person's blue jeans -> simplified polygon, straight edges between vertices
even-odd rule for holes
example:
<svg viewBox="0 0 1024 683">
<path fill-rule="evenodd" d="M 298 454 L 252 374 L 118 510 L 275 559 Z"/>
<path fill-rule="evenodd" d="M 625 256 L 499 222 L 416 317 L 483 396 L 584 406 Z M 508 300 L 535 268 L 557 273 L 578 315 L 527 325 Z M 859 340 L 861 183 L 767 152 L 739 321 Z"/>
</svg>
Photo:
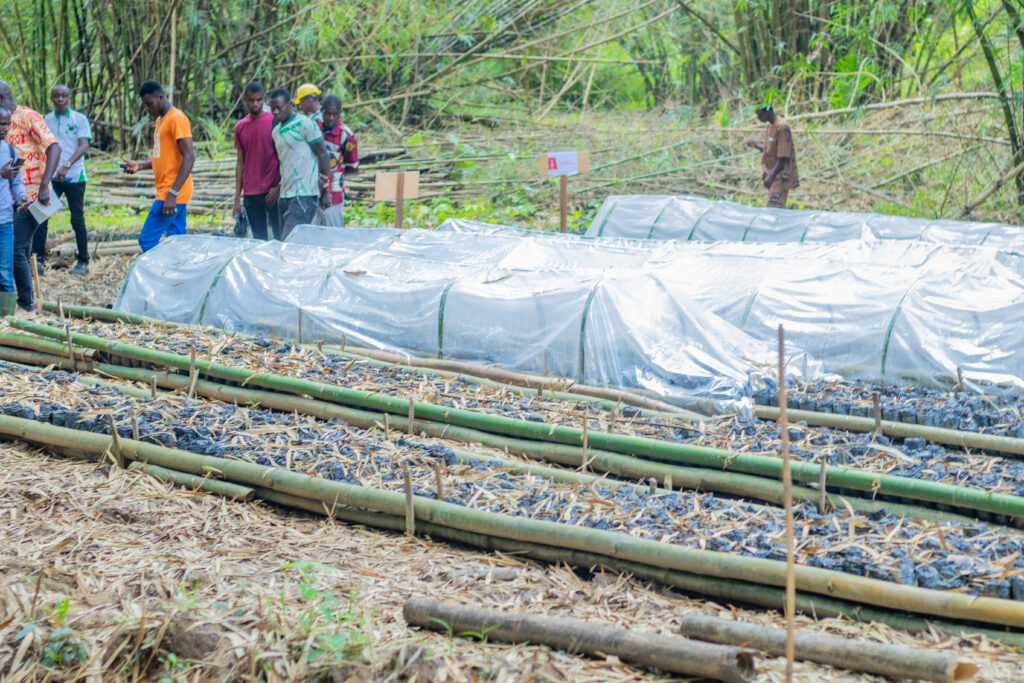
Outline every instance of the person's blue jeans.
<svg viewBox="0 0 1024 683">
<path fill-rule="evenodd" d="M 14 244 L 14 231 L 12 222 L 0 223 L 0 291 L 5 292 L 14 292 L 15 288 L 13 276 Z"/>
<path fill-rule="evenodd" d="M 156 246 L 164 235 L 175 235 L 186 234 L 187 204 L 177 204 L 174 216 L 163 216 L 162 211 L 164 204 L 164 200 L 156 200 L 152 205 L 139 236 L 138 241 L 143 253 Z"/>
</svg>

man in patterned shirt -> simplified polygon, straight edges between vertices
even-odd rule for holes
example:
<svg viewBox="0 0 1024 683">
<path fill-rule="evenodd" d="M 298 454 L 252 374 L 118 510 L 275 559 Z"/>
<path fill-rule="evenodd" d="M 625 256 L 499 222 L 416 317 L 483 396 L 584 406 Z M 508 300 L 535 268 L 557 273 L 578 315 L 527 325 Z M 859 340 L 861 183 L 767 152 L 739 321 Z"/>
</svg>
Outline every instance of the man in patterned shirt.
<svg viewBox="0 0 1024 683">
<path fill-rule="evenodd" d="M 0 105 L 12 112 L 7 142 L 13 145 L 25 160 L 21 173 L 30 201 L 38 200 L 44 204 L 49 204 L 51 199 L 50 182 L 57 168 L 60 157 L 60 148 L 57 140 L 46 125 L 39 113 L 17 104 L 10 87 L 6 82 L 0 81 Z M 14 215 L 14 275 L 18 298 L 17 316 L 34 318 L 33 286 L 30 259 L 34 236 L 39 225 L 28 210 Z"/>
<path fill-rule="evenodd" d="M 343 182 L 344 176 L 358 174 L 359 162 L 357 140 L 352 130 L 340 120 L 342 105 L 341 99 L 335 95 L 329 95 L 323 99 L 322 106 L 323 119 L 320 124 L 330 161 L 331 170 L 330 187 L 332 205 L 343 204 L 345 198 Z"/>
<path fill-rule="evenodd" d="M 329 184 L 330 165 L 322 134 L 318 126 L 305 115 L 294 112 L 292 102 L 287 90 L 280 88 L 271 92 L 270 105 L 274 120 L 272 134 L 280 166 L 280 195 L 279 202 L 282 239 L 286 239 L 293 227 L 312 222 L 317 206 L 327 210 L 331 205 Z"/>
<path fill-rule="evenodd" d="M 767 124 L 765 143 L 760 143 L 753 139 L 747 141 L 747 145 L 762 152 L 762 178 L 764 187 L 769 191 L 765 206 L 775 208 L 786 208 L 789 191 L 800 186 L 796 157 L 790 128 L 785 120 L 777 115 L 771 106 L 767 105 L 757 109 L 756 114 L 759 121 Z"/>
<path fill-rule="evenodd" d="M 70 108 L 71 94 L 67 85 L 57 84 L 51 90 L 51 100 L 55 109 L 44 117 L 44 121 L 58 140 L 61 149 L 60 164 L 53 180 L 53 188 L 59 197 L 65 197 L 70 213 L 70 221 L 75 235 L 77 251 L 77 262 L 70 272 L 83 275 L 89 272 L 88 236 L 84 213 L 84 199 L 87 179 L 84 164 L 84 157 L 92 138 L 90 122 L 86 116 Z M 33 249 L 39 263 L 43 264 L 47 231 L 46 222 L 36 232 Z"/>
</svg>

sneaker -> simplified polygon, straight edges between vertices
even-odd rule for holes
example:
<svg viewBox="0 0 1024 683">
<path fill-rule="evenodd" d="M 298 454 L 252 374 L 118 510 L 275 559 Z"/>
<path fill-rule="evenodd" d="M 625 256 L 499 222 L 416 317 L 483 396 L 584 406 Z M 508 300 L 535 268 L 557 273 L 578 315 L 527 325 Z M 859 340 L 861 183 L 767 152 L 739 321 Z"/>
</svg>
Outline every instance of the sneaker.
<svg viewBox="0 0 1024 683">
<path fill-rule="evenodd" d="M 74 267 L 70 269 L 70 273 L 78 275 L 85 275 L 89 274 L 89 267 L 88 262 L 78 261 Z"/>
<path fill-rule="evenodd" d="M 19 306 L 15 312 L 15 317 L 24 318 L 35 318 L 37 314 L 34 310 L 26 309 Z"/>
</svg>

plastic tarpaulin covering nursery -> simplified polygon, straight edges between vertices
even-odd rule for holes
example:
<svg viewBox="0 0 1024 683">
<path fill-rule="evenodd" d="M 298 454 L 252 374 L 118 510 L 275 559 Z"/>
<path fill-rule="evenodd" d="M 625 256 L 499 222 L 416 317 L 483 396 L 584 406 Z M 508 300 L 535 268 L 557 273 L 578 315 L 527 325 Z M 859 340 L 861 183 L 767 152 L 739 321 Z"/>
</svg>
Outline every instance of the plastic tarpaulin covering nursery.
<svg viewBox="0 0 1024 683">
<path fill-rule="evenodd" d="M 1004 224 L 916 218 L 875 214 L 762 208 L 726 201 L 719 201 L 689 196 L 632 195 L 607 197 L 588 228 L 587 237 L 613 237 L 649 240 L 776 242 L 836 242 L 861 239 L 910 240 L 956 245 L 988 246 L 1005 249 L 1024 249 L 1024 228 Z"/>
<path fill-rule="evenodd" d="M 657 278 L 634 269 L 560 271 L 538 262 L 534 269 L 511 269 L 499 264 L 507 255 L 523 261 L 522 238 L 421 231 L 334 229 L 345 245 L 324 247 L 302 243 L 320 228 L 297 228 L 293 242 L 262 242 L 203 236 L 176 236 L 138 258 L 115 305 L 117 309 L 178 321 L 301 340 L 339 343 L 344 335 L 349 343 L 408 353 L 456 358 L 569 377 L 582 382 L 641 391 L 682 405 L 744 409 L 752 392 L 750 359 L 770 361 L 768 347 L 737 330 L 678 291 L 669 291 Z M 549 253 L 556 261 L 564 258 L 555 251 Z"/>
<path fill-rule="evenodd" d="M 1024 379 L 1024 256 L 988 247 L 955 247 L 927 242 L 855 241 L 833 244 L 752 244 L 594 239 L 546 233 L 510 234 L 306 227 L 296 228 L 286 244 L 199 236 L 174 237 L 138 259 L 116 304 L 119 310 L 248 332 L 337 343 L 344 334 L 351 343 L 402 352 L 491 363 L 518 370 L 573 377 L 578 381 L 641 391 L 681 405 L 711 408 L 744 407 L 759 369 L 772 364 L 779 322 L 785 324 L 792 371 L 810 377 L 831 373 L 865 380 L 951 386 L 960 367 L 968 381 L 985 385 L 985 390 L 1021 392 Z"/>
</svg>

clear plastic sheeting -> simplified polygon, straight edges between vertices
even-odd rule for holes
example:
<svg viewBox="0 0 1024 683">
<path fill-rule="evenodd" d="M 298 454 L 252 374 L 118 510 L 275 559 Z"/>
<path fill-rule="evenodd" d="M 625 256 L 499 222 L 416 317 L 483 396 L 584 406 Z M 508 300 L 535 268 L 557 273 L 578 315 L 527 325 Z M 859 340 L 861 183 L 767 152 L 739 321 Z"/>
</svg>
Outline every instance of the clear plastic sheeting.
<svg viewBox="0 0 1024 683">
<path fill-rule="evenodd" d="M 754 379 L 773 364 L 779 323 L 785 325 L 790 372 L 811 378 L 834 374 L 869 381 L 951 387 L 962 370 L 968 386 L 1019 394 L 1024 388 L 1024 255 L 986 247 L 955 247 L 926 242 L 859 240 L 830 244 L 644 241 L 530 233 L 521 236 L 450 231 L 331 229 L 302 226 L 284 243 L 187 236 L 171 238 L 138 259 L 116 304 L 119 310 L 279 337 L 349 343 L 401 352 L 490 363 L 517 370 L 570 377 L 581 382 L 642 392 L 683 406 L 745 409 Z"/>
<path fill-rule="evenodd" d="M 166 240 L 137 260 L 115 307 L 128 312 L 169 313 L 165 319 L 305 341 L 346 342 L 388 350 L 497 364 L 512 369 L 570 377 L 577 381 L 633 390 L 680 404 L 715 410 L 749 409 L 751 360 L 770 362 L 770 348 L 735 329 L 678 292 L 669 292 L 656 278 L 633 269 L 621 269 L 612 275 L 598 268 L 565 272 L 543 268 L 511 270 L 497 265 L 503 254 L 517 253 L 517 246 L 500 237 L 417 231 L 382 231 L 382 237 L 395 237 L 387 251 L 372 248 L 320 247 L 308 244 L 211 239 L 181 236 Z M 145 284 L 154 276 L 166 281 L 168 270 L 180 269 L 173 288 L 153 288 Z M 180 255 L 204 252 L 207 269 L 192 269 Z M 337 228 L 335 238 L 350 231 Z M 448 240 L 448 249 L 442 249 L 439 240 Z"/>
<path fill-rule="evenodd" d="M 857 239 L 909 240 L 958 245 L 988 246 L 1003 249 L 1024 248 L 1024 228 L 998 223 L 968 222 L 940 219 L 935 220 L 876 214 L 763 208 L 690 196 L 631 195 L 607 197 L 589 227 L 586 237 L 614 237 L 649 240 L 768 242 L 814 242 L 833 243 Z"/>
</svg>

